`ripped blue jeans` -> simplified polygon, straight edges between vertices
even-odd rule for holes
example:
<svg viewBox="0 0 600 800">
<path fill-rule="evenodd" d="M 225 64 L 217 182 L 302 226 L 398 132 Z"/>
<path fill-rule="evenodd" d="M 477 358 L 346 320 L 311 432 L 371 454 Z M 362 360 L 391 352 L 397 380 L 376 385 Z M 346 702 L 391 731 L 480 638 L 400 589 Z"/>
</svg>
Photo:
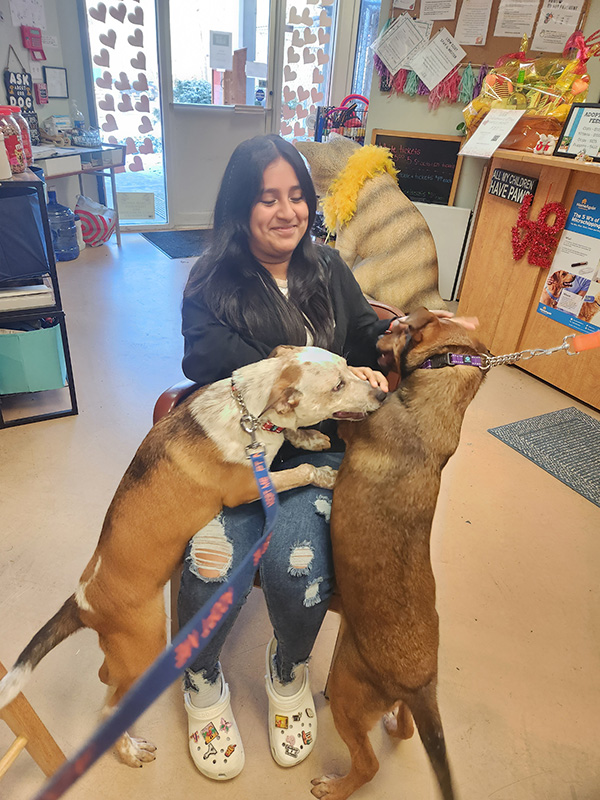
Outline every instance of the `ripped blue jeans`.
<svg viewBox="0 0 600 800">
<path fill-rule="evenodd" d="M 292 680 L 294 667 L 308 659 L 326 612 L 333 589 L 334 581 L 329 525 L 332 491 L 311 486 L 305 486 L 279 494 L 280 511 L 269 546 L 259 566 L 261 583 L 270 619 L 278 644 L 275 660 L 278 679 L 284 684 Z M 260 536 L 264 525 L 264 513 L 258 501 L 238 508 L 224 508 L 221 514 L 194 536 L 187 548 L 178 601 L 179 625 L 184 626 L 240 562 Z M 219 674 L 219 658 L 222 647 L 252 587 L 250 582 L 246 591 L 219 630 L 190 668 L 191 673 L 200 673 L 207 682 L 214 682 Z M 320 466 L 339 467 L 344 453 L 306 452 L 272 468 L 274 472 L 307 462 Z M 185 685 L 188 689 L 194 686 L 193 674 L 186 673 Z"/>
</svg>

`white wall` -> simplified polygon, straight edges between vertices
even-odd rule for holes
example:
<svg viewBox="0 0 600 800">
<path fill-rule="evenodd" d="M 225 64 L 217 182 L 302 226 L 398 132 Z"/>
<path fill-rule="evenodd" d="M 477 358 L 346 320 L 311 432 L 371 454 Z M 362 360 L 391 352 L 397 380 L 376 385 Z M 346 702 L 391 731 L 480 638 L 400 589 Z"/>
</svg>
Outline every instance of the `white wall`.
<svg viewBox="0 0 600 800">
<path fill-rule="evenodd" d="M 457 135 L 456 126 L 463 121 L 462 104 L 454 104 L 442 103 L 438 109 L 430 112 L 427 97 L 409 97 L 405 95 L 390 95 L 379 91 L 379 76 L 375 74 L 371 90 L 366 141 L 370 141 L 371 132 L 374 128 L 421 133 L 435 133 L 445 135 Z M 473 208 L 480 177 L 485 163 L 483 159 L 464 158 L 455 201 L 456 206 Z M 588 63 L 588 71 L 591 78 L 590 91 L 588 95 L 589 102 L 597 102 L 600 94 L 600 58 L 591 58 Z M 590 0 L 590 9 L 584 31 L 586 37 L 600 28 L 600 0 Z M 380 29 L 389 16 L 390 4 L 389 0 L 383 0 L 380 21 Z"/>
<path fill-rule="evenodd" d="M 69 93 L 69 99 L 50 99 L 47 105 L 34 105 L 40 125 L 44 119 L 54 114 L 62 115 L 70 113 L 70 99 L 74 100 L 89 123 L 83 68 L 80 31 L 76 0 L 44 0 L 46 27 L 42 33 L 56 41 L 56 45 L 44 45 L 46 61 L 34 62 L 42 66 L 57 66 L 66 68 Z M 31 73 L 31 64 L 27 50 L 22 45 L 20 27 L 13 27 L 10 9 L 9 0 L 0 0 L 0 57 L 2 72 L 6 64 L 9 46 L 12 45 L 25 69 Z M 65 178 L 53 183 L 51 179 L 47 181 L 48 187 L 56 189 L 58 202 L 74 207 L 79 189 L 78 178 Z M 84 192 L 92 197 L 97 198 L 96 179 L 85 175 L 84 182 Z M 6 98 L 2 79 L 0 93 L 0 104 L 5 104 Z M 18 69 L 18 65 L 11 53 L 11 69 Z"/>
<path fill-rule="evenodd" d="M 76 0 L 44 0 L 46 23 L 44 34 L 55 39 L 58 46 L 45 45 L 46 60 L 38 63 L 42 66 L 53 66 L 66 67 L 70 98 L 74 98 L 87 120 L 87 106 L 83 76 L 83 67 Z M 22 45 L 20 28 L 12 25 L 9 0 L 0 0 L 0 46 L 0 57 L 2 72 L 6 66 L 9 44 L 13 47 L 27 71 L 31 71 L 28 52 Z M 40 121 L 53 114 L 69 114 L 69 99 L 51 99 L 47 105 L 35 106 Z M 6 100 L 3 80 L 0 95 L 3 104 Z M 17 63 L 11 57 L 11 67 Z"/>
</svg>

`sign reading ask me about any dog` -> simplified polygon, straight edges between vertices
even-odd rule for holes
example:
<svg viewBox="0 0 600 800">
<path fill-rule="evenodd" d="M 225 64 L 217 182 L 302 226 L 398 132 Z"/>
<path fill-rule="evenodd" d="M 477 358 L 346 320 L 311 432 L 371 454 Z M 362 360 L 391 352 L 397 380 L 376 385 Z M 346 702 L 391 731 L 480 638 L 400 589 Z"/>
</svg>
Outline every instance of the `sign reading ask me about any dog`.
<svg viewBox="0 0 600 800">
<path fill-rule="evenodd" d="M 493 172 L 488 193 L 511 201 L 520 204 L 521 204 L 526 193 L 534 195 L 538 184 L 538 179 L 505 170 L 496 167 Z"/>
</svg>

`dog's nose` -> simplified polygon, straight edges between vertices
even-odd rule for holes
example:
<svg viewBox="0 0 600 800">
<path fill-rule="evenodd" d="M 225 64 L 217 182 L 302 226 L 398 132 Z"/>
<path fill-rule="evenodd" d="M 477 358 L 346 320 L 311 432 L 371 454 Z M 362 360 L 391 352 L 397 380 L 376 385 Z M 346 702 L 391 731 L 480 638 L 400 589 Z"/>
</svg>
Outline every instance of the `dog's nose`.
<svg viewBox="0 0 600 800">
<path fill-rule="evenodd" d="M 375 392 L 375 396 L 378 402 L 382 403 L 385 399 L 387 397 L 387 393 L 381 390 L 382 389 L 377 389 Z"/>
</svg>

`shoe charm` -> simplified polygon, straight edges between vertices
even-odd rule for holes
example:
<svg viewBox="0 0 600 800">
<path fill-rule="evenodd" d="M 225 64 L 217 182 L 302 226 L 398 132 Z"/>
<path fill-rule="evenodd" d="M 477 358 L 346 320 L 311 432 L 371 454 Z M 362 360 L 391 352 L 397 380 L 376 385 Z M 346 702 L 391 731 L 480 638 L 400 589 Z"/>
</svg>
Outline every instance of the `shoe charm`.
<svg viewBox="0 0 600 800">
<path fill-rule="evenodd" d="M 227 721 L 222 717 L 220 721 L 219 730 L 223 733 L 227 734 L 232 726 L 232 723 Z"/>
<path fill-rule="evenodd" d="M 213 722 L 211 721 L 200 732 L 203 737 L 206 744 L 210 744 L 214 738 L 219 738 L 219 734 Z"/>
<path fill-rule="evenodd" d="M 217 751 L 211 741 L 208 745 L 208 748 L 206 752 L 203 756 L 204 760 L 208 759 L 211 755 L 216 755 Z"/>
</svg>

